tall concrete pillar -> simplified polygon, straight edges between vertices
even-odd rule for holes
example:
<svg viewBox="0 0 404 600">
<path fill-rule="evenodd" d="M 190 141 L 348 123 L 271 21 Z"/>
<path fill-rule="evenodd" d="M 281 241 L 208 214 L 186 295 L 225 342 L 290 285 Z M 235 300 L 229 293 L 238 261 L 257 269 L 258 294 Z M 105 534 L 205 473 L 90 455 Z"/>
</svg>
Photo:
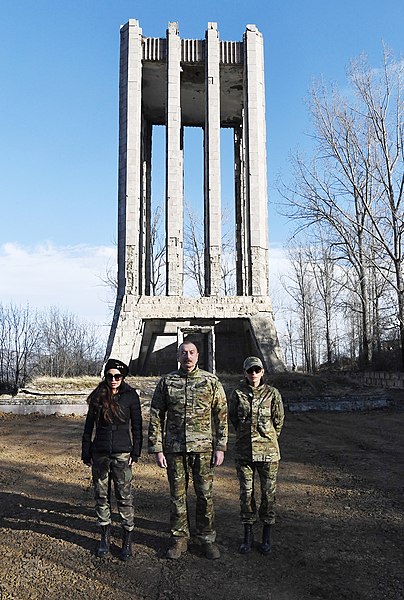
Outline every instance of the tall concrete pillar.
<svg viewBox="0 0 404 600">
<path fill-rule="evenodd" d="M 143 260 L 144 266 L 141 270 L 142 277 L 141 286 L 141 295 L 151 296 L 152 266 L 151 248 L 152 242 L 151 237 L 152 233 L 151 228 L 152 219 L 151 194 L 151 180 L 152 158 L 152 127 L 151 122 L 143 118 L 142 127 L 142 210 L 142 228 L 141 242 Z"/>
<path fill-rule="evenodd" d="M 244 59 L 245 63 L 244 78 L 244 91 L 245 123 L 243 127 L 246 143 L 246 179 L 248 203 L 248 212 L 250 244 L 249 283 L 249 293 L 253 296 L 267 296 L 269 292 L 268 251 L 268 223 L 266 159 L 265 95 L 263 41 L 262 35 L 257 29 L 255 25 L 248 25 L 244 37 Z"/>
<path fill-rule="evenodd" d="M 218 32 L 216 23 L 209 23 L 205 38 L 205 99 L 206 105 L 204 135 L 204 196 L 205 234 L 205 296 L 219 296 L 221 287 L 221 189 L 220 166 L 220 71 L 219 67 L 220 53 Z"/>
<path fill-rule="evenodd" d="M 167 296 L 181 296 L 183 288 L 183 214 L 184 210 L 183 201 L 183 159 L 182 136 L 181 109 L 181 41 L 179 36 L 177 23 L 169 23 L 167 34 L 167 74 L 166 121 L 166 251 Z"/>
<path fill-rule="evenodd" d="M 242 114 L 242 125 L 234 128 L 234 152 L 235 174 L 235 204 L 236 226 L 235 236 L 236 240 L 236 285 L 237 295 L 242 296 L 246 296 L 250 295 L 250 253 L 249 218 L 248 201 L 246 183 L 247 174 L 246 169 L 246 160 L 244 130 L 245 118 L 243 109 Z"/>
<path fill-rule="evenodd" d="M 135 294 L 140 294 L 140 280 L 142 269 L 140 242 L 141 189 L 142 181 L 141 165 L 142 95 L 142 32 L 137 20 L 130 20 L 121 30 L 120 81 L 120 101 L 119 116 L 120 120 L 119 137 L 118 211 L 118 293 L 121 297 L 124 293 Z"/>
<path fill-rule="evenodd" d="M 268 292 L 268 237 L 263 40 L 255 25 L 248 25 L 242 42 L 220 41 L 216 23 L 209 23 L 204 39 L 180 39 L 177 23 L 169 23 L 165 38 L 144 37 L 137 21 L 132 19 L 121 30 L 118 232 L 118 294 L 106 355 L 112 355 L 130 364 L 131 372 L 142 374 L 163 373 L 176 368 L 176 346 L 185 335 L 192 335 L 200 343 L 202 367 L 227 371 L 239 371 L 246 355 L 255 354 L 261 357 L 269 371 L 284 369 Z M 200 297 L 189 297 L 184 290 L 184 192 L 183 131 L 185 127 L 198 127 L 204 130 L 204 294 Z M 234 154 L 224 158 L 231 161 L 234 172 L 236 295 L 224 295 L 221 274 L 221 175 L 220 130 L 223 126 L 234 130 Z M 153 296 L 151 242 L 153 217 L 151 192 L 152 170 L 152 132 L 155 125 L 165 126 L 166 135 L 166 160 L 155 177 L 166 178 L 165 214 L 166 288 L 163 296 Z"/>
</svg>

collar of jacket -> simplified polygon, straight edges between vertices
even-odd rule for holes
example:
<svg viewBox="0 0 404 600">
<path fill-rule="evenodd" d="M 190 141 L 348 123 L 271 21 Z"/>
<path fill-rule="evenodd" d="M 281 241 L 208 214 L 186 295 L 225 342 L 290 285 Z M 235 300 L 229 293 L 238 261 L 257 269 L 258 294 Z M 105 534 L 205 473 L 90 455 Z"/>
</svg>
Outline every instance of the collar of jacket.
<svg viewBox="0 0 404 600">
<path fill-rule="evenodd" d="M 179 371 L 178 371 L 181 377 L 186 378 L 191 378 L 198 377 L 200 374 L 200 370 L 197 364 L 196 366 L 191 372 L 187 372 L 180 367 Z"/>
<path fill-rule="evenodd" d="M 266 384 L 262 383 L 259 386 L 255 387 L 252 386 L 246 381 L 243 386 L 247 392 L 253 395 L 258 392 L 262 390 L 264 385 Z"/>
</svg>

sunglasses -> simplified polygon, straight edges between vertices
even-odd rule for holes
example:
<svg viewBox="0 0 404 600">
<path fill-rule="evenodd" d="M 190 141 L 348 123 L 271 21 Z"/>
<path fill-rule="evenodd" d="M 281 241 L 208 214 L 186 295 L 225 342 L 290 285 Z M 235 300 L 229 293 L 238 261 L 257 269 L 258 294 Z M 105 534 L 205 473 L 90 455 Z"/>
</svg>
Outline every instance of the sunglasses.
<svg viewBox="0 0 404 600">
<path fill-rule="evenodd" d="M 107 373 L 106 375 L 106 379 L 109 381 L 116 380 L 114 381 L 118 381 L 122 379 L 122 375 L 120 374 L 115 374 Z"/>
<path fill-rule="evenodd" d="M 254 366 L 246 370 L 246 372 L 249 374 L 262 372 L 260 371 L 262 370 L 261 368 L 257 366 Z"/>
</svg>

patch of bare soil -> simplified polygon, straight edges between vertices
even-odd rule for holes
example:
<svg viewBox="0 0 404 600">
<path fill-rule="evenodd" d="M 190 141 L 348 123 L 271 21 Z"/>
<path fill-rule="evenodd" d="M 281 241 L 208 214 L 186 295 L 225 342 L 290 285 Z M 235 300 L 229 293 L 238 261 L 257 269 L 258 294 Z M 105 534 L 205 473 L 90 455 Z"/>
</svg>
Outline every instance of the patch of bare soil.
<svg viewBox="0 0 404 600">
<path fill-rule="evenodd" d="M 126 564 L 119 561 L 120 527 L 115 513 L 112 554 L 102 560 L 95 557 L 98 535 L 94 519 L 90 472 L 80 461 L 80 445 L 84 418 L 0 415 L 0 600 L 97 600 L 104 598 L 115 600 L 233 600 L 250 598 L 256 600 L 400 600 L 404 598 L 403 493 L 404 451 L 402 441 L 404 414 L 397 401 L 390 409 L 370 412 L 287 414 L 281 438 L 282 460 L 279 475 L 278 500 L 278 519 L 274 529 L 272 553 L 265 558 L 255 550 L 245 557 L 238 553 L 242 530 L 238 514 L 238 486 L 235 474 L 232 434 L 225 464 L 216 471 L 215 488 L 216 521 L 221 558 L 215 562 L 206 560 L 195 543 L 191 544 L 189 552 L 176 562 L 164 558 L 169 541 L 168 526 L 168 489 L 165 474 L 146 453 L 134 468 L 134 500 L 136 515 L 134 555 Z M 255 531 L 257 543 L 262 530 L 257 523 Z M 144 408 L 147 423 L 147 401 Z"/>
</svg>

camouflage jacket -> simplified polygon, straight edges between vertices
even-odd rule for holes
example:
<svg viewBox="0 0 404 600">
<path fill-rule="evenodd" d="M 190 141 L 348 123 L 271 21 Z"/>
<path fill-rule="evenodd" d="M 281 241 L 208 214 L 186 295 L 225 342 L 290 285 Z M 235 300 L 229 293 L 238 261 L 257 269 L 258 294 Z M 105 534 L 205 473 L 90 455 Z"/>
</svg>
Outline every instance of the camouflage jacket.
<svg viewBox="0 0 404 600">
<path fill-rule="evenodd" d="M 255 389 L 245 383 L 232 392 L 229 404 L 229 417 L 236 431 L 236 438 L 235 449 L 236 459 L 252 460 L 254 462 L 271 462 L 280 460 L 280 453 L 278 439 L 284 422 L 284 409 L 280 393 L 277 389 L 266 384 L 262 384 Z"/>
<path fill-rule="evenodd" d="M 148 449 L 149 453 L 163 452 L 167 453 L 182 452 L 193 452 L 200 453 L 215 450 L 226 450 L 228 431 L 226 398 L 222 385 L 216 376 L 197 367 L 190 374 L 180 369 L 169 374 L 160 380 L 155 390 L 151 403 L 148 442 Z"/>
</svg>

